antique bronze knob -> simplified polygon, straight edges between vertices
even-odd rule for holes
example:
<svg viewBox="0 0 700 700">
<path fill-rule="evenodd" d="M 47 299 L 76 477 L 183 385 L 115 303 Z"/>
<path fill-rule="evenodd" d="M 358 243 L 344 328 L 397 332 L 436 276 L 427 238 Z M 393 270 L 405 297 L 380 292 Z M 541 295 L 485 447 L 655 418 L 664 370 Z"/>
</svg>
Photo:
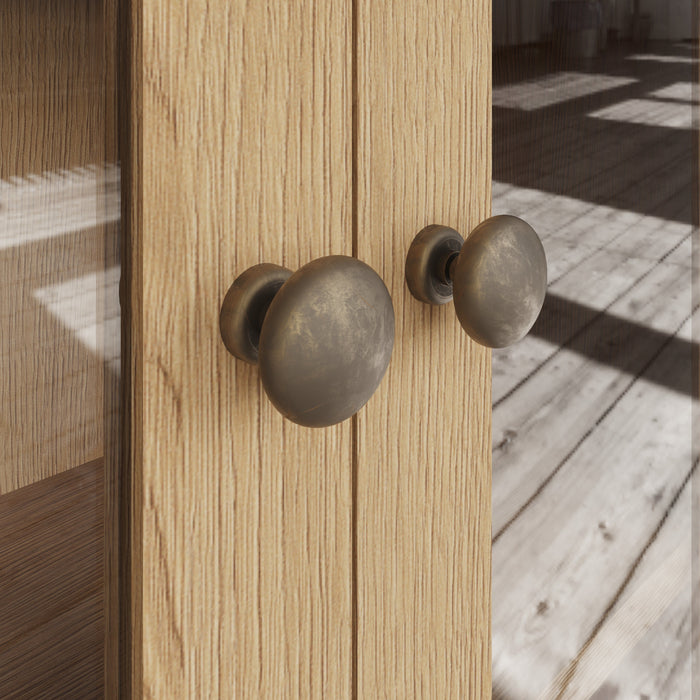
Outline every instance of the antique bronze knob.
<svg viewBox="0 0 700 700">
<path fill-rule="evenodd" d="M 311 427 L 324 427 L 338 423 L 352 416 L 369 400 L 381 381 L 389 364 L 394 341 L 394 314 L 390 296 L 381 278 L 366 264 L 354 258 L 343 256 L 328 256 L 309 262 L 294 273 L 278 265 L 262 264 L 249 268 L 236 279 L 226 294 L 220 313 L 220 332 L 225 345 L 234 356 L 259 366 L 263 387 L 275 407 L 287 418 L 298 424 Z"/>
<path fill-rule="evenodd" d="M 538 235 L 526 222 L 514 216 L 502 215 L 489 218 L 477 226 L 465 241 L 455 229 L 439 225 L 430 225 L 418 233 L 411 245 L 406 260 L 405 273 L 408 286 L 414 297 L 429 304 L 443 304 L 454 298 L 455 308 L 460 324 L 472 338 L 483 345 L 494 348 L 505 347 L 523 338 L 535 323 L 544 302 L 547 284 L 547 264 L 544 250 Z"/>
</svg>

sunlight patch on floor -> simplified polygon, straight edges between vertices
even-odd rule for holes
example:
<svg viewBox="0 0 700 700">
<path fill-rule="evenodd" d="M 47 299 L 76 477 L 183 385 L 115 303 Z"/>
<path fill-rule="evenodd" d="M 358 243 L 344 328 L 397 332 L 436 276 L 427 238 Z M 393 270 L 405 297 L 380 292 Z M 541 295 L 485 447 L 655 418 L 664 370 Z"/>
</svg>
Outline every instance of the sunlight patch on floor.
<svg viewBox="0 0 700 700">
<path fill-rule="evenodd" d="M 34 298 L 42 304 L 50 314 L 77 337 L 84 346 L 94 354 L 101 356 L 117 375 L 120 368 L 120 318 L 117 300 L 121 270 L 118 265 L 101 272 L 90 273 L 77 278 L 39 288 L 33 291 Z"/>
<path fill-rule="evenodd" d="M 545 77 L 493 88 L 493 105 L 497 107 L 513 108 L 527 111 L 531 111 L 585 96 L 624 86 L 638 82 L 635 78 L 571 72 L 559 72 Z"/>
<path fill-rule="evenodd" d="M 109 164 L 105 166 L 90 166 L 67 171 L 0 180 L 0 250 L 87 230 L 106 223 L 117 222 L 120 217 L 119 166 Z"/>
<path fill-rule="evenodd" d="M 589 117 L 633 124 L 640 124 L 650 126 L 691 130 L 693 126 L 693 111 L 690 105 L 682 104 L 675 102 L 666 102 L 658 100 L 630 99 L 587 114 Z"/>
<path fill-rule="evenodd" d="M 697 86 L 690 82 L 678 82 L 668 86 L 649 93 L 650 96 L 661 99 L 670 100 L 676 100 L 694 103 L 698 103 Z"/>
<path fill-rule="evenodd" d="M 654 61 L 662 63 L 679 64 L 694 64 L 698 63 L 698 59 L 691 57 L 657 54 L 635 54 L 626 57 L 626 60 L 645 61 Z"/>
</svg>

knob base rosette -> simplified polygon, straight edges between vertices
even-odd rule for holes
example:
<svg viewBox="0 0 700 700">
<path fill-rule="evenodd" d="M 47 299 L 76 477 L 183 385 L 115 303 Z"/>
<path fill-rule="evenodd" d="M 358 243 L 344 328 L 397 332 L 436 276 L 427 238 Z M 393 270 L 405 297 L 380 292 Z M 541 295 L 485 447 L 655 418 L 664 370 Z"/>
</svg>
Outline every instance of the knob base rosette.
<svg viewBox="0 0 700 700">
<path fill-rule="evenodd" d="M 228 351 L 237 358 L 254 365 L 258 363 L 260 334 L 265 316 L 274 297 L 287 280 L 292 275 L 292 271 L 280 266 L 268 263 L 263 263 L 251 267 L 238 276 L 229 289 L 222 304 L 219 317 L 219 326 L 222 339 Z"/>
<path fill-rule="evenodd" d="M 429 225 L 420 231 L 413 240 L 407 255 L 405 267 L 405 276 L 409 289 L 414 297 L 425 303 L 436 305 L 448 303 L 453 297 L 453 284 L 449 271 L 452 261 L 459 253 L 464 243 L 462 236 L 454 229 L 440 225 Z"/>
</svg>

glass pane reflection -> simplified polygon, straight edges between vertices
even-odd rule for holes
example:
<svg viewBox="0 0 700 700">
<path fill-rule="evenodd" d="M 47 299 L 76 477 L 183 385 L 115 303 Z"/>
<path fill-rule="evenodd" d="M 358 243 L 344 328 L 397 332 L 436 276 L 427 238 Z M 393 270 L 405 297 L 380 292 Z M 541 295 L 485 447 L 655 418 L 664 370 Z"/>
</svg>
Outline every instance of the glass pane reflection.
<svg viewBox="0 0 700 700">
<path fill-rule="evenodd" d="M 116 148 L 116 0 L 6 0 L 0 3 L 0 445 L 0 697 L 103 697 L 105 686 L 117 692 L 117 525 L 120 401 L 119 219 L 120 215 L 120 174 Z"/>
</svg>

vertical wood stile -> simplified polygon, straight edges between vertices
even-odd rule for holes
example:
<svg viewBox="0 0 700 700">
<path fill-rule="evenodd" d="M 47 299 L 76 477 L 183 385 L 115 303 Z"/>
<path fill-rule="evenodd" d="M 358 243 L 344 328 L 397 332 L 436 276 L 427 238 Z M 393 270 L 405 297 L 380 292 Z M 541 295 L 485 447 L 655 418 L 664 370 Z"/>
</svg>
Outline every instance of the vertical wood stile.
<svg viewBox="0 0 700 700">
<path fill-rule="evenodd" d="M 131 164 L 129 174 L 132 335 L 131 346 L 133 483 L 131 524 L 132 682 L 136 697 L 172 698 L 239 697 L 348 697 L 350 690 L 351 646 L 350 572 L 351 456 L 350 423 L 318 431 L 285 423 L 263 394 L 257 370 L 229 356 L 219 338 L 218 311 L 231 281 L 250 265 L 265 261 L 293 268 L 323 254 L 351 254 L 351 172 L 350 5 L 345 1 L 257 2 L 134 0 L 132 9 Z"/>
<path fill-rule="evenodd" d="M 406 0 L 384 3 L 357 0 L 357 110 L 356 119 L 358 256 L 373 266 L 386 281 L 396 307 L 396 341 L 390 369 L 378 392 L 358 418 L 357 497 L 357 697 L 363 697 L 490 698 L 490 483 L 490 353 L 466 338 L 451 308 L 431 308 L 411 298 L 404 281 L 404 258 L 413 236 L 429 223 L 449 224 L 465 234 L 489 214 L 491 174 L 490 115 L 491 11 L 488 0 Z"/>
<path fill-rule="evenodd" d="M 123 454 L 120 448 L 122 427 L 121 374 L 107 370 L 105 374 L 104 413 L 105 417 L 104 502 L 104 617 L 105 639 L 104 662 L 104 691 L 106 699 L 118 698 L 120 691 L 120 572 L 119 568 L 121 536 L 120 525 L 120 512 Z M 104 77 L 105 141 L 104 174 L 119 165 L 119 146 L 118 142 L 119 112 L 117 99 L 119 70 L 118 0 L 103 0 Z M 105 270 L 120 266 L 122 245 L 121 238 L 121 221 L 117 216 L 120 205 L 104 186 L 101 195 L 100 207 L 105 221 L 105 241 L 104 262 Z M 103 357 L 121 358 L 121 333 L 105 333 L 106 323 L 102 323 L 102 339 Z M 114 295 L 105 294 L 99 301 L 98 318 L 120 318 L 119 299 Z"/>
</svg>

